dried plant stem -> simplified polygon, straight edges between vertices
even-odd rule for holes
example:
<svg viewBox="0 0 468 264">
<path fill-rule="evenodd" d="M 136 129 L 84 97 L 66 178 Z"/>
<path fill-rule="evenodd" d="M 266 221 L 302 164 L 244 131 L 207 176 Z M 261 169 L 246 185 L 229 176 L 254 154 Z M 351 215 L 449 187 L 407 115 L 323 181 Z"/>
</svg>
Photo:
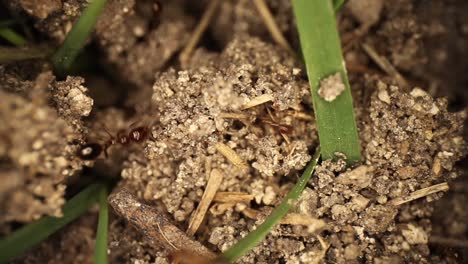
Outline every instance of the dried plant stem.
<svg viewBox="0 0 468 264">
<path fill-rule="evenodd" d="M 249 117 L 248 115 L 241 113 L 235 113 L 223 112 L 221 113 L 217 116 L 221 118 L 232 119 L 240 119 L 238 120 L 248 119 Z"/>
<path fill-rule="evenodd" d="M 322 249 L 319 256 L 315 259 L 314 260 L 311 264 L 317 264 L 321 263 L 321 262 L 325 256 L 330 246 L 330 245 L 325 242 L 323 238 L 319 235 L 318 234 L 317 239 L 318 239 L 320 244 L 322 248 Z"/>
<path fill-rule="evenodd" d="M 195 29 L 192 33 L 190 38 L 187 44 L 182 51 L 179 56 L 179 60 L 182 67 L 186 67 L 189 61 L 191 55 L 198 42 L 208 26 L 214 15 L 220 3 L 220 0 L 211 0 L 204 12 L 201 19 Z"/>
<path fill-rule="evenodd" d="M 240 169 L 244 171 L 248 170 L 249 168 L 246 162 L 231 148 L 225 144 L 218 142 L 220 143 L 216 143 L 215 147 L 217 150 L 219 152 L 228 160 L 234 165 Z"/>
<path fill-rule="evenodd" d="M 364 50 L 373 61 L 385 72 L 390 76 L 396 80 L 400 86 L 404 87 L 408 87 L 408 83 L 405 79 L 395 68 L 385 57 L 379 55 L 371 45 L 365 43 L 361 43 L 362 47 Z"/>
<path fill-rule="evenodd" d="M 415 191 L 407 196 L 406 197 L 402 197 L 396 198 L 390 201 L 390 203 L 396 206 L 402 205 L 403 204 L 435 193 L 442 191 L 446 191 L 449 189 L 449 185 L 446 182 L 434 185 Z"/>
<path fill-rule="evenodd" d="M 49 47 L 41 46 L 31 46 L 27 47 L 0 47 L 0 63 L 3 64 L 12 63 L 12 62 L 25 60 L 34 59 L 47 58 L 52 52 Z"/>
<path fill-rule="evenodd" d="M 274 100 L 274 98 L 272 94 L 263 94 L 252 99 L 243 105 L 242 108 L 243 110 L 250 108 L 266 103 Z"/>
<path fill-rule="evenodd" d="M 210 174 L 210 176 L 203 195 L 199 204 L 190 220 L 187 232 L 190 235 L 194 235 L 202 222 L 205 215 L 212 201 L 222 182 L 223 178 L 223 173 L 217 169 L 213 169 Z"/>
<path fill-rule="evenodd" d="M 215 259 L 216 255 L 208 249 L 198 242 L 192 239 L 184 232 L 174 225 L 161 213 L 150 206 L 140 203 L 127 189 L 121 189 L 119 190 L 115 190 L 108 198 L 109 204 L 114 208 L 115 212 L 124 218 L 144 234 L 145 234 L 152 243 L 163 247 L 170 251 L 186 250 L 210 259 Z"/>
<path fill-rule="evenodd" d="M 296 54 L 291 47 L 281 32 L 268 7 L 265 1 L 263 0 L 253 0 L 253 2 L 264 23 L 271 35 L 274 41 L 280 46 L 286 50 L 291 54 L 295 56 Z"/>
<path fill-rule="evenodd" d="M 308 226 L 311 228 L 308 230 L 309 234 L 317 230 L 324 228 L 326 225 L 325 221 L 316 218 L 311 216 L 294 213 L 288 213 L 280 220 L 279 224 L 288 225 L 301 225 Z M 262 217 L 262 213 L 259 211 L 248 207 L 241 211 L 247 218 L 258 220 Z"/>
</svg>

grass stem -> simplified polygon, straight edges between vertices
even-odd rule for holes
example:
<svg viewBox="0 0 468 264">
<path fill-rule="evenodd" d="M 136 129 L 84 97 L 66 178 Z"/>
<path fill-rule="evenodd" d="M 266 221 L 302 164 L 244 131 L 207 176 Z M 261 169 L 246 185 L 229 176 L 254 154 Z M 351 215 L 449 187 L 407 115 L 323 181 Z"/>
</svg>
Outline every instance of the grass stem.
<svg viewBox="0 0 468 264">
<path fill-rule="evenodd" d="M 12 44 L 16 46 L 23 46 L 27 44 L 27 40 L 22 36 L 17 33 L 13 30 L 7 27 L 0 27 L 0 36 Z"/>
<path fill-rule="evenodd" d="M 315 153 L 299 180 L 286 196 L 278 207 L 275 208 L 262 224 L 258 226 L 255 230 L 251 232 L 222 254 L 223 259 L 230 262 L 234 262 L 245 254 L 250 250 L 261 242 L 275 225 L 278 224 L 282 217 L 286 215 L 289 210 L 301 194 L 312 175 L 316 165 L 320 156 L 320 149 L 317 149 Z"/>
<path fill-rule="evenodd" d="M 100 189 L 99 196 L 99 216 L 97 232 L 95 248 L 94 257 L 94 264 L 107 264 L 107 248 L 108 226 L 109 213 L 107 200 L 108 194 L 108 188 L 104 187 Z"/>
<path fill-rule="evenodd" d="M 0 263 L 6 263 L 39 243 L 87 211 L 89 207 L 97 201 L 98 195 L 103 188 L 105 188 L 104 184 L 92 184 L 68 201 L 62 208 L 63 217 L 59 218 L 51 217 L 44 217 L 19 229 L 9 236 L 0 240 Z"/>
<path fill-rule="evenodd" d="M 76 57 L 83 47 L 93 28 L 97 21 L 100 14 L 105 6 L 107 0 L 93 0 L 83 12 L 67 36 L 62 45 L 53 56 L 52 59 L 53 64 L 58 73 L 64 75 L 70 68 Z"/>
</svg>

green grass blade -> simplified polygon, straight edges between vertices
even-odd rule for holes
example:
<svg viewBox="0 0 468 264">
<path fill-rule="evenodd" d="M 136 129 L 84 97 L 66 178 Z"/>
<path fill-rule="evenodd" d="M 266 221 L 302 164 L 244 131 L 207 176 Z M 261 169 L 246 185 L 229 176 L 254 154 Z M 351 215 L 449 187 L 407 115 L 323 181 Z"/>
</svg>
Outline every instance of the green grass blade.
<svg viewBox="0 0 468 264">
<path fill-rule="evenodd" d="M 99 196 L 99 218 L 97 232 L 95 249 L 94 256 L 94 264 L 107 264 L 107 248 L 108 226 L 108 220 L 109 216 L 107 199 L 108 195 L 108 191 L 106 187 L 100 189 Z"/>
<path fill-rule="evenodd" d="M 333 0 L 333 7 L 335 11 L 335 12 L 339 10 L 342 6 L 344 4 L 345 0 Z"/>
<path fill-rule="evenodd" d="M 304 189 L 307 183 L 311 177 L 320 156 L 320 149 L 317 149 L 315 153 L 299 180 L 286 196 L 278 207 L 274 209 L 264 222 L 251 232 L 222 254 L 221 258 L 230 262 L 234 262 L 258 244 L 262 240 L 263 240 L 273 227 L 280 221 L 283 216 L 285 216 L 294 203 L 298 198 Z"/>
<path fill-rule="evenodd" d="M 88 37 L 92 31 L 95 24 L 107 1 L 108 0 L 93 0 L 84 11 L 67 36 L 63 44 L 53 56 L 52 61 L 55 68 L 59 74 L 65 74 L 72 64 L 78 54 L 83 47 Z"/>
<path fill-rule="evenodd" d="M 7 27 L 15 25 L 17 22 L 13 19 L 7 19 L 9 20 L 4 20 L 0 21 L 0 27 Z"/>
<path fill-rule="evenodd" d="M 103 184 L 93 184 L 88 187 L 72 198 L 62 207 L 63 217 L 59 218 L 49 217 L 44 217 L 34 222 L 23 227 L 6 238 L 0 240 L 0 263 L 5 263 L 29 249 L 43 240 L 79 216 L 86 212 L 89 207 L 97 201 L 99 192 L 103 188 L 105 188 Z"/>
<path fill-rule="evenodd" d="M 7 27 L 0 27 L 0 36 L 12 44 L 18 46 L 23 46 L 27 44 L 27 40 L 23 37 L 11 29 Z"/>
<path fill-rule="evenodd" d="M 331 0 L 293 0 L 293 7 L 296 18 L 302 49 L 306 65 L 312 96 L 322 155 L 322 159 L 330 159 L 334 158 L 334 153 L 339 152 L 346 155 L 348 164 L 360 160 L 360 146 L 353 109 L 351 93 L 344 62 L 342 55 L 333 6 Z M 345 91 L 341 94 L 332 102 L 328 102 L 321 98 L 317 92 L 320 87 L 320 81 L 329 76 L 339 72 L 345 87 Z"/>
</svg>

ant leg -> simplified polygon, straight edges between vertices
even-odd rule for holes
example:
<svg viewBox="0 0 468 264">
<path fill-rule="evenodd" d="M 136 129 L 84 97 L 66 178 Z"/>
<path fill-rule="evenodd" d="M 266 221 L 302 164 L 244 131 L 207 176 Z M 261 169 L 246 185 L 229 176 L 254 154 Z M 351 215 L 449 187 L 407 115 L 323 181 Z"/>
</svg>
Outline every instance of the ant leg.
<svg viewBox="0 0 468 264">
<path fill-rule="evenodd" d="M 113 135 L 112 137 L 112 135 L 109 131 L 105 125 L 106 124 L 101 125 L 103 126 L 103 130 L 107 133 L 111 140 L 114 141 L 115 139 Z"/>
<path fill-rule="evenodd" d="M 109 156 L 108 151 L 108 149 L 113 143 L 112 139 L 111 141 L 107 141 L 104 145 L 104 153 L 106 160 Z"/>
<path fill-rule="evenodd" d="M 138 123 L 142 123 L 139 121 L 134 121 L 136 122 L 132 122 L 129 126 L 130 130 L 131 129 L 135 128 Z"/>
</svg>

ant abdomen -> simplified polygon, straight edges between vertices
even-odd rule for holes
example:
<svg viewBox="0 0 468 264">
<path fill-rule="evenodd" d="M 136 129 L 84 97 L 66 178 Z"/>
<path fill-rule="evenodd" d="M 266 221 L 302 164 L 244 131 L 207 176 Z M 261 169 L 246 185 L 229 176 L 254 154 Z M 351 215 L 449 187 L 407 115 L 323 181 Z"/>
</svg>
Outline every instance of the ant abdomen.
<svg viewBox="0 0 468 264">
<path fill-rule="evenodd" d="M 148 129 L 145 127 L 141 127 L 143 126 L 133 129 L 129 134 L 129 138 L 134 142 L 140 142 L 146 139 L 148 135 Z"/>
</svg>

